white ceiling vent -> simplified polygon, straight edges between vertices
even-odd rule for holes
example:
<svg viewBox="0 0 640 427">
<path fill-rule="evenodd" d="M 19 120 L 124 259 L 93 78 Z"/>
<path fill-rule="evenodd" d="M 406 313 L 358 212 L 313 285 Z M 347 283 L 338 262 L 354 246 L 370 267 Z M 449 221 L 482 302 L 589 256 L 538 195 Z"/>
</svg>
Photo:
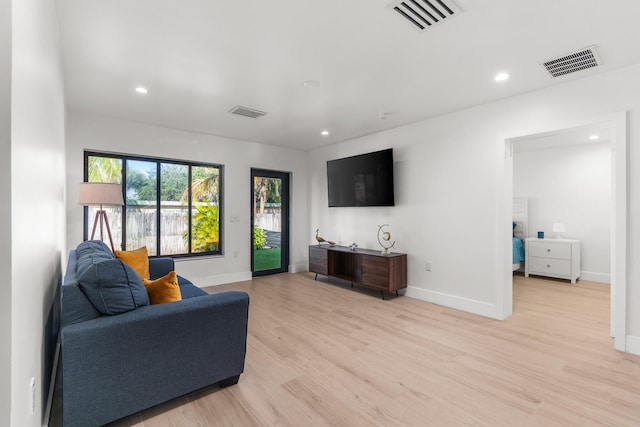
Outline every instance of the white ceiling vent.
<svg viewBox="0 0 640 427">
<path fill-rule="evenodd" d="M 259 118 L 267 114 L 266 112 L 261 112 L 263 111 L 256 110 L 241 106 L 237 106 L 228 111 L 230 112 L 230 113 L 247 117 L 255 119 Z"/>
<path fill-rule="evenodd" d="M 541 64 L 552 77 L 557 77 L 594 67 L 599 66 L 599 59 L 594 45 L 560 57 L 547 60 L 542 63 Z"/>
<path fill-rule="evenodd" d="M 397 0 L 386 7 L 393 11 L 410 23 L 412 27 L 422 31 L 430 28 L 457 14 L 462 13 L 452 0 Z"/>
</svg>

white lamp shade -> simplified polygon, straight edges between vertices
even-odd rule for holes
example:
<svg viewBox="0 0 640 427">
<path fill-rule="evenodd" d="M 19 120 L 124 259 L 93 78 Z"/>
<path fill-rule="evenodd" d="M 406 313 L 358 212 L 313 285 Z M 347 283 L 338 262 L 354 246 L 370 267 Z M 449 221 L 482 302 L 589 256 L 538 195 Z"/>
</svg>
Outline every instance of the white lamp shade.
<svg viewBox="0 0 640 427">
<path fill-rule="evenodd" d="M 85 182 L 80 184 L 79 189 L 78 204 L 86 206 L 90 205 L 111 206 L 123 206 L 124 202 L 122 192 L 122 185 L 115 183 L 87 183 Z"/>
<path fill-rule="evenodd" d="M 563 223 L 554 223 L 553 226 L 553 232 L 560 233 L 564 233 L 565 231 L 565 227 Z"/>
</svg>

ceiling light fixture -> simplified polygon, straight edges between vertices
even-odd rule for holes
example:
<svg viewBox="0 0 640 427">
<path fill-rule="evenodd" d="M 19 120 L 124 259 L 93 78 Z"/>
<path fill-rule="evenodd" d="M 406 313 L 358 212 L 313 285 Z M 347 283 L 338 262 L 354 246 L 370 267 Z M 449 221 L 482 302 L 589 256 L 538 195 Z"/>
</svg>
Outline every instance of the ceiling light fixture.
<svg viewBox="0 0 640 427">
<path fill-rule="evenodd" d="M 146 87 L 139 86 L 135 88 L 135 91 L 140 94 L 146 94 L 148 93 L 148 89 L 144 88 Z"/>
<path fill-rule="evenodd" d="M 494 77 L 494 79 L 496 82 L 500 82 L 505 81 L 509 79 L 509 74 L 503 72 L 498 74 Z"/>
<path fill-rule="evenodd" d="M 317 87 L 319 86 L 319 82 L 315 80 L 311 80 L 303 82 L 303 86 L 307 88 L 312 87 Z"/>
<path fill-rule="evenodd" d="M 327 130 L 323 130 L 322 132 L 321 130 L 321 135 L 326 136 L 330 135 L 329 134 L 329 131 Z"/>
<path fill-rule="evenodd" d="M 593 140 L 597 140 L 599 139 L 599 135 L 595 134 L 588 137 L 590 138 L 588 139 Z"/>
<path fill-rule="evenodd" d="M 388 112 L 380 112 L 379 114 L 379 118 L 384 120 L 390 117 L 392 113 Z"/>
</svg>

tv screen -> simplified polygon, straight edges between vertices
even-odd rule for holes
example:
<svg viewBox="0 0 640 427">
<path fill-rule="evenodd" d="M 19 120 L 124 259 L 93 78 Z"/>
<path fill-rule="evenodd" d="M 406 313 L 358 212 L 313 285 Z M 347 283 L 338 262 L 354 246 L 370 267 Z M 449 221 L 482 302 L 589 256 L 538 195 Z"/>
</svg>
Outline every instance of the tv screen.
<svg viewBox="0 0 640 427">
<path fill-rule="evenodd" d="M 328 197 L 328 207 L 394 206 L 393 159 L 392 148 L 380 151 L 339 159 L 327 161 Z"/>
</svg>

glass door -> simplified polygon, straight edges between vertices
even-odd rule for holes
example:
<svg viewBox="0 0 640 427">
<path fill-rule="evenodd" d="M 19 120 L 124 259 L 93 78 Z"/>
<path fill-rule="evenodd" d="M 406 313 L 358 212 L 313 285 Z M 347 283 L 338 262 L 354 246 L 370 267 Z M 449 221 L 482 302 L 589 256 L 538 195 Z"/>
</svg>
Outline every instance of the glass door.
<svg viewBox="0 0 640 427">
<path fill-rule="evenodd" d="M 251 221 L 252 229 L 251 235 L 252 255 L 251 259 L 253 276 L 257 276 L 284 272 L 288 272 L 289 256 L 289 173 L 257 169 L 251 169 L 252 207 Z"/>
</svg>

